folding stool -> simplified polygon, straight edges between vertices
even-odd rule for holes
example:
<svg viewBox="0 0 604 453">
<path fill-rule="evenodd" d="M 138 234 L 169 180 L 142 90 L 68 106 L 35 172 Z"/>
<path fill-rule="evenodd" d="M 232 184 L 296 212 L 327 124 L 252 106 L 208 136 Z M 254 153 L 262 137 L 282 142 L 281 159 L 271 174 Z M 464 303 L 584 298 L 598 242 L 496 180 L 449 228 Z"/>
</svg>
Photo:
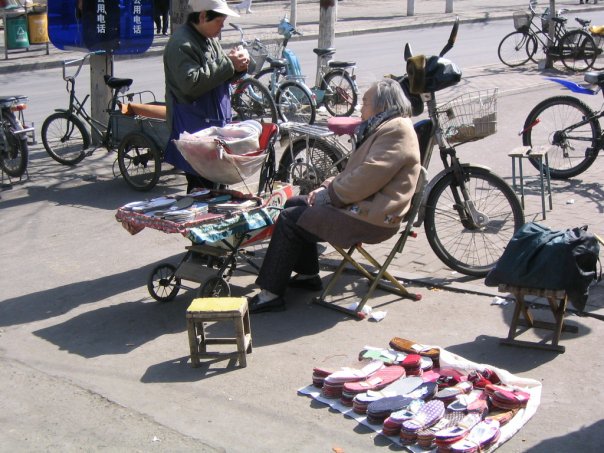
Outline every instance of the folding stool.
<svg viewBox="0 0 604 453">
<path fill-rule="evenodd" d="M 337 310 L 358 318 L 364 318 L 363 307 L 378 286 L 387 291 L 412 300 L 420 300 L 422 295 L 411 293 L 395 278 L 386 271 L 388 267 L 397 254 L 402 252 L 408 237 L 415 234 L 411 230 L 420 208 L 424 191 L 427 184 L 427 170 L 422 166 L 414 194 L 412 198 L 410 208 L 404 219 L 404 228 L 399 232 L 400 236 L 382 265 L 374 258 L 370 254 L 361 243 L 352 246 L 346 251 L 340 247 L 332 245 L 336 251 L 342 255 L 342 260 L 329 281 L 320 296 L 313 299 L 313 303 Z M 351 309 L 339 305 L 335 302 L 327 302 L 326 298 L 334 287 L 336 282 L 342 274 L 348 262 L 350 264 L 371 282 L 369 289 L 355 308 Z M 357 251 L 378 270 L 375 275 L 371 273 L 361 264 L 356 261 L 351 255 Z M 383 284 L 382 280 L 388 280 L 393 286 Z"/>
<path fill-rule="evenodd" d="M 515 308 L 507 338 L 500 340 L 500 344 L 556 351 L 556 352 L 565 353 L 565 347 L 558 344 L 562 332 L 578 333 L 578 327 L 565 324 L 564 319 L 567 303 L 567 293 L 563 290 L 553 290 L 519 287 L 504 285 L 499 285 L 499 292 L 509 292 L 515 297 Z M 523 297 L 528 295 L 546 298 L 548 302 L 555 321 L 554 323 L 535 320 L 530 312 L 530 309 Z M 541 343 L 537 342 L 525 341 L 516 339 L 520 334 L 532 328 L 546 329 L 554 332 L 550 339 Z M 519 326 L 523 326 L 526 328 L 519 330 Z"/>
</svg>

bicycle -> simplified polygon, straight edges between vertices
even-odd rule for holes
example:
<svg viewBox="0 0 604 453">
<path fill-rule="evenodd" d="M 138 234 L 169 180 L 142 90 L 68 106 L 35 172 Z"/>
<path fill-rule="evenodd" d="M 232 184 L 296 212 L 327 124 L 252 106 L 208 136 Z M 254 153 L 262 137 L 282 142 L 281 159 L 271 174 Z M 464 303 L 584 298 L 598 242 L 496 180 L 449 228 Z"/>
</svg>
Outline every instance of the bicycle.
<svg viewBox="0 0 604 453">
<path fill-rule="evenodd" d="M 501 62 L 510 67 L 515 67 L 525 64 L 530 60 L 536 63 L 547 57 L 560 60 L 567 69 L 580 72 L 585 71 L 591 68 L 600 52 L 591 35 L 583 29 L 566 30 L 567 19 L 561 15 L 568 10 L 564 9 L 559 9 L 551 19 L 554 25 L 554 37 L 552 38 L 548 35 L 550 18 L 549 7 L 541 16 L 542 27 L 538 25 L 535 19 L 537 13 L 534 8 L 536 1 L 529 1 L 529 12 L 523 11 L 515 12 L 513 16 L 515 31 L 508 34 L 500 42 L 498 48 L 498 56 Z"/>
<path fill-rule="evenodd" d="M 16 96 L 6 96 L 0 97 L 0 170 L 5 173 L 10 177 L 19 178 L 26 173 L 28 160 L 28 136 L 34 132 L 34 128 L 26 125 L 23 113 L 27 106 L 28 97 L 18 95 Z"/>
<path fill-rule="evenodd" d="M 315 98 L 317 107 L 324 106 L 331 116 L 349 116 L 353 114 L 358 102 L 358 89 L 354 72 L 356 62 L 337 61 L 329 60 L 337 51 L 333 48 L 320 49 L 316 48 L 312 50 L 317 55 L 319 60 L 316 73 L 314 86 L 308 87 Z M 287 80 L 295 80 L 305 83 L 305 78 L 303 74 L 297 57 L 293 51 L 286 47 L 293 34 L 303 35 L 288 22 L 287 18 L 283 18 L 278 27 L 278 32 L 284 37 L 279 47 L 279 55 L 285 63 L 263 69 L 255 75 L 256 79 L 260 80 L 266 85 L 270 87 L 277 83 L 283 78 Z"/>
<path fill-rule="evenodd" d="M 460 82 L 461 75 L 455 80 L 440 80 L 426 70 L 426 81 L 433 81 L 421 94 L 408 94 L 414 107 L 414 116 L 420 115 L 426 105 L 429 119 L 419 121 L 415 125 L 422 157 L 422 165 L 427 169 L 431 160 L 434 147 L 438 148 L 444 169 L 429 182 L 420 207 L 420 212 L 414 226 L 419 227 L 423 224 L 430 247 L 441 261 L 454 270 L 470 276 L 483 277 L 493 268 L 516 230 L 524 223 L 524 214 L 521 204 L 512 188 L 499 176 L 485 166 L 461 162 L 455 147 L 484 138 L 496 132 L 496 109 L 497 89 L 463 94 L 443 104 L 437 104 L 436 92 Z M 445 59 L 438 61 L 432 68 L 435 73 L 454 74 L 457 68 Z M 453 47 L 459 25 L 456 20 L 447 44 L 440 53 L 438 58 L 442 57 Z M 408 70 L 406 76 L 394 77 L 401 85 L 406 93 L 410 93 L 410 79 L 418 76 Z M 326 147 L 334 152 L 329 143 L 321 136 L 308 137 L 316 147 Z M 413 56 L 408 43 L 405 48 L 405 56 L 409 66 L 409 59 Z M 449 68 L 441 68 L 441 64 L 450 64 Z M 318 168 L 315 173 L 320 174 L 324 169 Z M 438 57 L 425 57 L 427 61 Z M 312 168 L 312 162 L 304 162 Z"/>
<path fill-rule="evenodd" d="M 123 115 L 120 108 L 125 102 L 136 99 L 142 103 L 143 96 L 150 96 L 152 100 L 147 104 L 164 105 L 155 100 L 153 93 L 149 91 L 125 94 L 134 80 L 104 75 L 104 82 L 111 89 L 112 95 L 106 111 L 110 117 L 107 123 L 92 117 L 86 110 L 85 105 L 90 95 L 86 95 L 82 101 L 76 96 L 76 80 L 85 62 L 93 55 L 104 54 L 103 50 L 86 53 L 82 58 L 64 61 L 62 67 L 62 76 L 66 83 L 66 89 L 69 94 L 69 103 L 67 109 L 57 109 L 42 124 L 41 135 L 44 148 L 53 159 L 62 164 L 71 166 L 76 165 L 99 148 L 104 147 L 109 152 L 117 150 L 117 162 L 121 173 L 127 183 L 136 190 L 149 190 L 155 186 L 159 179 L 164 145 L 168 138 L 168 132 L 164 120 L 147 118 L 143 121 L 136 117 Z M 85 124 L 100 138 L 100 143 L 92 149 L 88 150 L 91 145 L 91 135 Z M 67 74 L 67 67 L 78 64 L 73 75 Z"/>
<path fill-rule="evenodd" d="M 554 179 L 566 179 L 579 175 L 585 171 L 595 162 L 600 150 L 604 149 L 604 140 L 600 120 L 604 115 L 604 108 L 595 111 L 578 98 L 571 96 L 554 96 L 540 102 L 529 112 L 521 131 L 523 145 L 532 147 L 545 145 L 549 146 L 548 156 L 550 177 Z M 589 72 L 584 75 L 584 80 L 590 86 L 583 86 L 567 80 L 556 78 L 547 79 L 558 83 L 575 93 L 582 94 L 595 95 L 604 89 L 604 73 Z M 535 160 L 529 159 L 532 165 L 539 170 L 539 163 Z"/>
<path fill-rule="evenodd" d="M 254 72 L 257 66 L 257 60 L 254 56 L 250 54 L 251 59 L 248 68 L 248 74 L 242 79 L 241 83 L 246 87 L 254 87 L 247 90 L 247 95 L 256 105 L 271 106 L 272 112 L 272 122 L 277 123 L 279 117 L 284 121 L 297 121 L 313 123 L 316 113 L 316 109 L 311 94 L 303 85 L 293 81 L 290 83 L 280 85 L 273 90 L 249 75 Z M 262 43 L 256 39 L 251 44 L 244 40 L 244 33 L 242 28 L 238 24 L 230 23 L 231 26 L 240 33 L 240 44 L 247 49 L 262 46 Z M 235 109 L 237 104 L 237 99 L 232 98 L 232 103 Z M 253 117 L 245 119 L 258 119 Z"/>
<path fill-rule="evenodd" d="M 328 178 L 336 175 L 342 171 L 350 154 L 355 150 L 354 131 L 361 118 L 345 118 L 351 123 L 343 125 L 337 121 L 341 118 L 330 118 L 327 123 L 327 127 L 323 126 L 294 123 L 283 123 L 280 128 L 288 134 L 289 142 L 283 153 L 279 162 L 276 178 L 299 187 L 300 194 L 308 194 Z M 348 137 L 349 147 L 345 146 L 340 138 Z"/>
<path fill-rule="evenodd" d="M 236 114 L 236 119 L 240 121 L 253 119 L 262 123 L 277 123 L 278 119 L 278 110 L 272 95 L 264 85 L 249 75 L 250 71 L 254 71 L 255 63 L 254 59 L 251 59 L 248 68 L 248 73 L 236 80 L 231 85 L 231 105 L 233 110 Z M 244 39 L 244 33 L 239 25 L 231 23 L 231 26 L 240 33 L 240 40 L 238 45 L 247 48 L 251 45 Z"/>
</svg>

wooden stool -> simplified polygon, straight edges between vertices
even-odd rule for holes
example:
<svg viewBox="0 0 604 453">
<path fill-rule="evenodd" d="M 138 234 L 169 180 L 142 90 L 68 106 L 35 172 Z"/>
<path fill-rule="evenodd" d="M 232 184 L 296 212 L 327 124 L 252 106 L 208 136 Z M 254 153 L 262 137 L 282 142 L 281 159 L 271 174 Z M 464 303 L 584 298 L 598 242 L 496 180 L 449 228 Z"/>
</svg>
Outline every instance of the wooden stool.
<svg viewBox="0 0 604 453">
<path fill-rule="evenodd" d="M 518 159 L 518 170 L 520 186 L 521 202 L 523 210 L 525 206 L 524 199 L 524 186 L 523 167 L 522 160 L 530 158 L 539 161 L 540 187 L 542 206 L 542 214 L 544 221 L 546 218 L 545 195 L 545 183 L 547 183 L 547 190 L 549 201 L 549 210 L 553 209 L 551 186 L 551 180 L 550 176 L 548 154 L 550 147 L 546 146 L 531 147 L 527 146 L 523 146 L 515 148 L 507 155 L 512 157 L 512 174 L 513 188 L 516 192 L 516 159 Z"/>
<path fill-rule="evenodd" d="M 252 344 L 250 322 L 247 299 L 243 297 L 220 297 L 216 298 L 195 298 L 187 309 L 186 316 L 192 366 L 198 368 L 200 357 L 210 357 L 220 355 L 237 355 L 240 367 L 246 367 L 246 353 L 252 353 Z M 205 322 L 215 322 L 233 320 L 236 337 L 230 338 L 207 338 L 204 328 Z M 237 352 L 227 353 L 207 352 L 207 346 L 211 344 L 237 344 Z"/>
<path fill-rule="evenodd" d="M 499 285 L 499 292 L 508 292 L 514 295 L 515 299 L 515 308 L 507 339 L 501 339 L 501 343 L 507 345 L 519 346 L 556 351 L 561 353 L 565 352 L 565 347 L 558 345 L 559 339 L 562 331 L 567 331 L 573 333 L 579 332 L 577 326 L 569 326 L 564 324 L 564 318 L 567 301 L 567 295 L 565 291 L 561 290 L 551 290 L 530 288 L 516 287 L 505 285 Z M 545 322 L 534 320 L 524 299 L 525 295 L 529 295 L 546 298 L 555 319 L 555 323 Z M 553 334 L 550 344 L 516 340 L 515 338 L 528 329 L 517 331 L 518 325 L 525 326 L 529 328 L 538 328 L 552 330 Z M 520 319 L 521 313 L 525 319 Z"/>
</svg>

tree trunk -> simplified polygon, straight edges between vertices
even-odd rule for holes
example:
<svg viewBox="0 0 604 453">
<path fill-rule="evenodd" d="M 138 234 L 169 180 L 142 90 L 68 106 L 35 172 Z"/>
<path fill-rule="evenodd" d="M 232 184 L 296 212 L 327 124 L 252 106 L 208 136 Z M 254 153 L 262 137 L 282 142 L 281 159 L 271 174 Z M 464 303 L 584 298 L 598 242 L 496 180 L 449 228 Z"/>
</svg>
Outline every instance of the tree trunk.
<svg viewBox="0 0 604 453">
<path fill-rule="evenodd" d="M 107 109 L 111 99 L 111 89 L 104 83 L 104 74 L 113 75 L 113 57 L 111 53 L 107 53 L 102 55 L 91 55 L 90 60 L 91 106 L 91 117 L 104 124 L 107 124 L 109 120 Z M 92 130 L 91 133 L 92 143 L 96 145 L 100 144 L 102 138 Z"/>
</svg>

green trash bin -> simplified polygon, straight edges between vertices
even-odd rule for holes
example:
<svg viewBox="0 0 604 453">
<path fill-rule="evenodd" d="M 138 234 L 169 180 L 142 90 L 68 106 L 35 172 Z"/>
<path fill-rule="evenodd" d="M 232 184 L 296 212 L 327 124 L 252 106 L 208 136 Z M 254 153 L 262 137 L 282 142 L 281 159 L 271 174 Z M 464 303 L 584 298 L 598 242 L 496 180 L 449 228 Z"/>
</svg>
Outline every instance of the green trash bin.
<svg viewBox="0 0 604 453">
<path fill-rule="evenodd" d="M 28 29 L 27 16 L 24 14 L 17 15 L 5 15 L 6 49 L 15 49 L 28 48 L 30 45 L 28 34 Z"/>
</svg>

